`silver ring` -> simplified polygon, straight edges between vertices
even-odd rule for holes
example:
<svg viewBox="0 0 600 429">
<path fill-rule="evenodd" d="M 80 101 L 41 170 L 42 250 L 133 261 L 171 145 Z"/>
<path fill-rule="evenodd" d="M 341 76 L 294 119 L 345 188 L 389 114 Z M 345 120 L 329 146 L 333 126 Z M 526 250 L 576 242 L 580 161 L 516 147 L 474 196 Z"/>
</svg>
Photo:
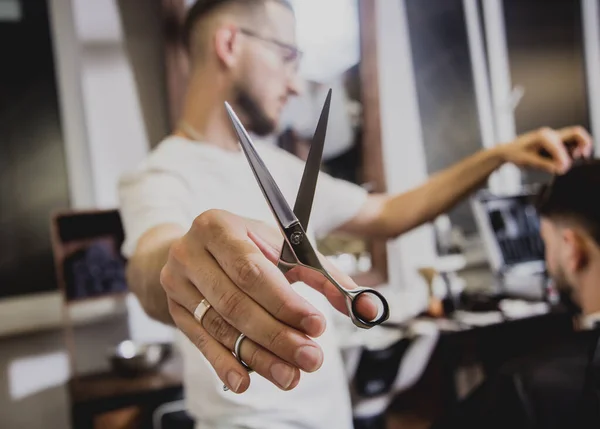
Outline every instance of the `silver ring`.
<svg viewBox="0 0 600 429">
<path fill-rule="evenodd" d="M 245 334 L 241 333 L 237 338 L 234 345 L 234 349 L 233 353 L 236 358 L 249 373 L 255 372 L 241 359 L 240 353 L 240 350 L 242 341 L 246 338 Z M 223 388 L 224 391 L 229 391 L 229 388 L 224 383 Z"/>
<path fill-rule="evenodd" d="M 195 310 L 194 313 L 194 317 L 198 322 L 201 326 L 202 324 L 202 320 L 206 312 L 211 308 L 211 304 L 207 302 L 204 298 L 198 305 Z"/>
<path fill-rule="evenodd" d="M 234 355 L 240 363 L 244 366 L 247 371 L 252 371 L 250 367 L 241 359 L 241 354 L 240 350 L 242 341 L 246 338 L 245 334 L 241 333 L 237 338 L 234 345 Z"/>
</svg>

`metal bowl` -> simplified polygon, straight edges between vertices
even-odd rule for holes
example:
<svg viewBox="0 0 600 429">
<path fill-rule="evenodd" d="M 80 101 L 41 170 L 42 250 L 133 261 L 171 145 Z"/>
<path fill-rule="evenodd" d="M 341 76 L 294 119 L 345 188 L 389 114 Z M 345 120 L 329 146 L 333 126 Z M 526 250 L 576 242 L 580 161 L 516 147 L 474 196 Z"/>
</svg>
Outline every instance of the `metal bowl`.
<svg viewBox="0 0 600 429">
<path fill-rule="evenodd" d="M 120 343 L 114 348 L 109 351 L 109 359 L 113 370 L 117 373 L 122 375 L 133 376 L 157 370 L 164 361 L 170 355 L 171 347 L 169 344 L 159 343 L 152 343 L 140 344 L 129 340 Z"/>
</svg>

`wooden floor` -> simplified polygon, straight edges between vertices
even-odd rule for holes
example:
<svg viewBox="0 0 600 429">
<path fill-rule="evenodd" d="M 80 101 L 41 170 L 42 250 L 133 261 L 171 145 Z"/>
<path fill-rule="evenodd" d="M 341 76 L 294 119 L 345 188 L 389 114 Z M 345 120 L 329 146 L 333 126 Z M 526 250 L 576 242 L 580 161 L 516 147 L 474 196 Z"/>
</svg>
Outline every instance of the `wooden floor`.
<svg viewBox="0 0 600 429">
<path fill-rule="evenodd" d="M 416 416 L 407 414 L 389 414 L 387 421 L 387 425 L 386 429 L 428 429 L 432 422 L 428 420 L 421 417 Z"/>
</svg>

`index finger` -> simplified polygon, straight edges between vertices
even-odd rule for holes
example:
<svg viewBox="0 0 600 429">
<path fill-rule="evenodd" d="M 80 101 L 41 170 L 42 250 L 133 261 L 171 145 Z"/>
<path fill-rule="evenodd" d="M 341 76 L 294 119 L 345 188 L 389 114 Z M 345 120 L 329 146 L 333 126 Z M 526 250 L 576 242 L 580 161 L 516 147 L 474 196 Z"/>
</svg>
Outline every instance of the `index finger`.
<svg viewBox="0 0 600 429">
<path fill-rule="evenodd" d="M 593 145 L 593 141 L 591 136 L 583 127 L 575 126 L 573 127 L 567 127 L 558 131 L 563 142 L 573 142 L 574 146 L 571 150 L 571 157 L 576 158 L 587 157 L 591 156 Z"/>
<path fill-rule="evenodd" d="M 348 314 L 348 310 L 347 306 L 349 298 L 344 295 L 333 283 L 323 276 L 320 272 L 302 267 L 290 271 L 288 277 L 300 281 L 313 285 L 318 290 L 323 293 L 336 309 L 344 314 Z M 362 293 L 356 298 L 356 310 L 361 319 L 369 321 L 373 321 L 378 318 L 381 299 L 369 291 Z M 353 281 L 351 277 L 342 271 L 323 256 L 319 255 L 322 264 L 325 269 L 343 288 L 348 290 L 357 289 L 358 285 Z"/>
<path fill-rule="evenodd" d="M 320 272 L 300 266 L 298 266 L 287 272 L 286 277 L 291 281 L 301 281 L 323 294 L 334 307 L 342 313 L 348 315 L 348 309 L 346 303 L 346 297 L 326 278 Z M 321 255 L 319 255 L 320 262 L 323 266 L 341 286 L 347 289 L 354 289 L 358 287 L 354 281 L 346 274 L 341 271 L 332 263 Z M 368 293 L 357 297 L 357 312 L 366 320 L 372 320 L 376 318 L 378 314 L 378 305 L 372 301 L 373 298 Z M 275 264 L 277 263 L 280 251 L 275 247 L 250 231 L 249 236 L 257 245 L 267 258 Z"/>
<path fill-rule="evenodd" d="M 292 288 L 289 282 L 281 271 L 267 259 L 255 244 L 248 236 L 247 226 L 236 217 L 229 218 L 229 214 L 221 213 L 221 225 L 210 230 L 212 237 L 205 239 L 205 247 L 232 282 L 276 319 L 291 327 L 296 329 L 311 337 L 319 337 L 323 332 L 326 324 L 324 316 L 312 305 Z"/>
</svg>

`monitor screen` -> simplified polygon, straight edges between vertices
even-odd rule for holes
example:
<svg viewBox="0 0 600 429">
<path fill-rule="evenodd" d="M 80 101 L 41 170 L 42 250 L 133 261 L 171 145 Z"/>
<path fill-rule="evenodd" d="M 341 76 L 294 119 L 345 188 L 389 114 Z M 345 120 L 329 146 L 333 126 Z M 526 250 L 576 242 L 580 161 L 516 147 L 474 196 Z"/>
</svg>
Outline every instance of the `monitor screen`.
<svg viewBox="0 0 600 429">
<path fill-rule="evenodd" d="M 488 218 L 492 232 L 496 240 L 505 265 L 512 265 L 532 261 L 544 260 L 544 246 L 540 235 L 539 218 L 535 209 L 532 204 L 528 195 L 517 195 L 519 196 L 496 197 L 487 198 L 481 203 Z"/>
</svg>

